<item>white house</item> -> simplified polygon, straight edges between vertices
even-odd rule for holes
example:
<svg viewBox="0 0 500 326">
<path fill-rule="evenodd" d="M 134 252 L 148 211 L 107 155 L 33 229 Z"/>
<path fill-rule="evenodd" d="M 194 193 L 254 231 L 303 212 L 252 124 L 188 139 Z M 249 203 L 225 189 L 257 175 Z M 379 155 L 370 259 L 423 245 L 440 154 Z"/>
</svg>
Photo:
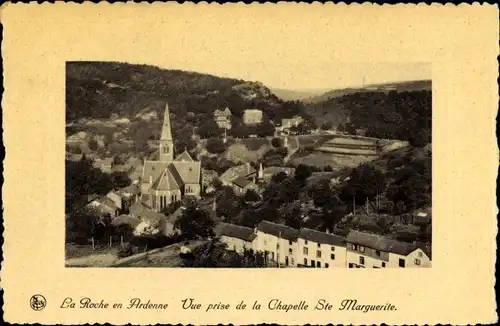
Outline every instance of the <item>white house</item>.
<svg viewBox="0 0 500 326">
<path fill-rule="evenodd" d="M 254 232 L 254 230 L 250 228 L 232 224 L 224 223 L 221 222 L 217 224 L 214 230 L 216 236 L 219 237 L 220 241 L 226 244 L 228 250 L 236 251 L 238 253 L 242 254 L 246 250 L 253 249 L 252 242 L 257 236 Z"/>
<path fill-rule="evenodd" d="M 299 234 L 299 231 L 290 227 L 266 221 L 261 221 L 254 231 L 257 236 L 253 242 L 253 247 L 254 251 L 259 251 L 264 252 L 269 260 L 273 261 L 285 266 L 297 266 L 297 262 L 295 258 L 295 255 L 297 251 L 297 238 Z"/>
<path fill-rule="evenodd" d="M 399 268 L 424 267 L 431 267 L 431 262 L 430 253 L 428 254 L 423 250 L 426 249 L 415 244 L 402 242 L 371 233 L 356 231 L 351 231 L 346 238 L 347 256 L 346 254 L 347 266 L 350 268 Z"/>
<path fill-rule="evenodd" d="M 335 235 L 306 228 L 302 228 L 299 233 L 297 244 L 297 249 L 296 260 L 299 265 L 306 267 L 323 267 L 327 268 L 332 267 L 346 267 L 346 252 L 345 241 L 342 236 Z"/>
</svg>

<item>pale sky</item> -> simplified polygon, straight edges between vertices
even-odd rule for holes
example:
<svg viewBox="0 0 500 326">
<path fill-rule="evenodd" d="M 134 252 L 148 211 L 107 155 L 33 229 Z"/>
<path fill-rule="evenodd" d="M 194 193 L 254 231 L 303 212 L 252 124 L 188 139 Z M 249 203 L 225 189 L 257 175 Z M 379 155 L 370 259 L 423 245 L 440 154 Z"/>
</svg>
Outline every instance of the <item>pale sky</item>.
<svg viewBox="0 0 500 326">
<path fill-rule="evenodd" d="M 364 84 L 375 84 L 392 82 L 431 79 L 431 65 L 426 63 L 379 63 L 375 64 L 357 63 L 347 63 L 303 62 L 292 65 L 278 64 L 268 65 L 264 62 L 226 62 L 220 63 L 215 59 L 209 64 L 205 61 L 198 64 L 194 62 L 164 64 L 158 65 L 163 68 L 187 70 L 227 77 L 242 79 L 252 81 L 259 81 L 269 87 L 296 90 L 335 89 L 362 85 L 364 80 Z"/>
</svg>

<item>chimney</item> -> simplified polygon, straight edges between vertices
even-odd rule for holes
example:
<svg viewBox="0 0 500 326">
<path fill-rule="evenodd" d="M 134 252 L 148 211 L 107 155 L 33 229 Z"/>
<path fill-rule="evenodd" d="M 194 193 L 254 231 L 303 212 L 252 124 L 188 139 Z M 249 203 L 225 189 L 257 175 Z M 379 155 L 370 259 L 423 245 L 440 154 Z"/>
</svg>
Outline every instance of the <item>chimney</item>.
<svg viewBox="0 0 500 326">
<path fill-rule="evenodd" d="M 330 234 L 330 232 L 328 228 L 326 230 L 326 234 Z"/>
<path fill-rule="evenodd" d="M 257 227 L 254 227 L 254 233 L 257 233 Z"/>
<path fill-rule="evenodd" d="M 152 183 L 152 177 L 150 174 L 149 179 L 150 186 Z"/>
</svg>

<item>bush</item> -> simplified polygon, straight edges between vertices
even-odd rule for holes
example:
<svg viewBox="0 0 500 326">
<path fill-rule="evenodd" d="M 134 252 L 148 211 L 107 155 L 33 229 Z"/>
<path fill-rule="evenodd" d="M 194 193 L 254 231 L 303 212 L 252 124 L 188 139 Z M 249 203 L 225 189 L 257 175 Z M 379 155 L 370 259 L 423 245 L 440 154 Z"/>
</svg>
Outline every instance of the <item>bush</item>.
<svg viewBox="0 0 500 326">
<path fill-rule="evenodd" d="M 282 146 L 282 142 L 280 138 L 273 138 L 271 142 L 272 146 L 276 148 L 278 148 Z"/>
<path fill-rule="evenodd" d="M 214 154 L 218 154 L 222 153 L 226 150 L 226 146 L 225 145 L 220 139 L 212 138 L 207 141 L 206 148 L 208 152 Z"/>
</svg>

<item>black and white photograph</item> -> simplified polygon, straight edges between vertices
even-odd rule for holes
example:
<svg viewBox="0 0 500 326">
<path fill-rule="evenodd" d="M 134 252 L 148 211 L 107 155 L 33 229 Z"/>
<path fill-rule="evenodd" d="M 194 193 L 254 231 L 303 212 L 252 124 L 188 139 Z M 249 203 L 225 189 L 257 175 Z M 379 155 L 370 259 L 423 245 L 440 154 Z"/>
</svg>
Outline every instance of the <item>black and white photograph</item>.
<svg viewBox="0 0 500 326">
<path fill-rule="evenodd" d="M 65 260 L 65 267 L 305 268 L 429 268 L 432 264 L 432 94 L 431 65 L 426 63 L 334 64 L 307 73 L 290 71 L 283 75 L 271 65 L 261 70 L 248 71 L 247 76 L 233 75 L 219 66 L 208 72 L 136 62 L 92 61 L 66 61 Z"/>
</svg>

